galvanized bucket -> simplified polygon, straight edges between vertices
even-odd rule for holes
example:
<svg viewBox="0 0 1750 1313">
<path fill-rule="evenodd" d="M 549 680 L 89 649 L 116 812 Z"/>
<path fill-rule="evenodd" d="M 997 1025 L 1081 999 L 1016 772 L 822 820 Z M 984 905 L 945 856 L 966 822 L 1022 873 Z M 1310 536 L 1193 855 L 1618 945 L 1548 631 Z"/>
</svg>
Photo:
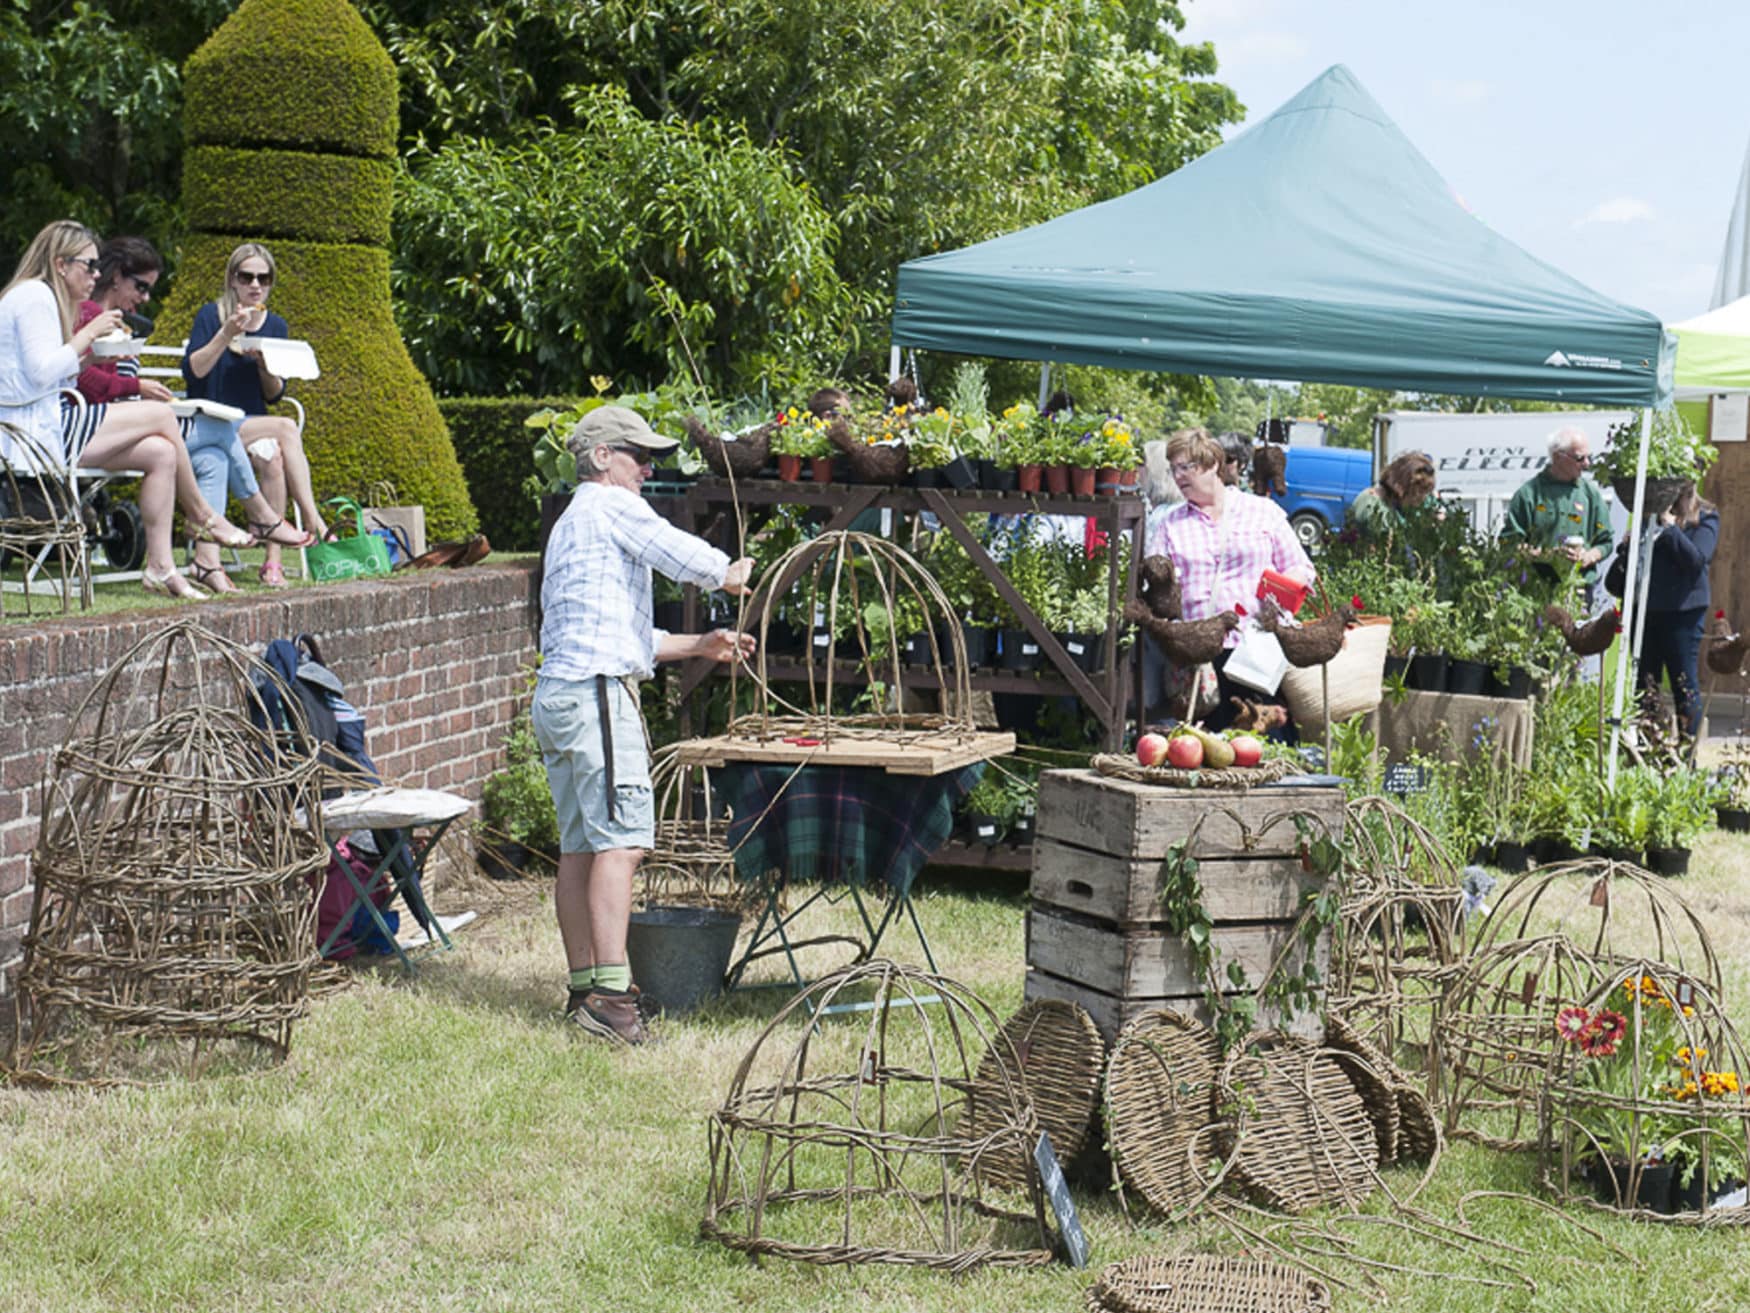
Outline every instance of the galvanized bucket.
<svg viewBox="0 0 1750 1313">
<path fill-rule="evenodd" d="M 741 921 L 739 914 L 710 908 L 681 906 L 656 906 L 631 914 L 627 943 L 628 960 L 634 978 L 644 997 L 669 1014 L 685 1013 L 721 994 Z"/>
</svg>

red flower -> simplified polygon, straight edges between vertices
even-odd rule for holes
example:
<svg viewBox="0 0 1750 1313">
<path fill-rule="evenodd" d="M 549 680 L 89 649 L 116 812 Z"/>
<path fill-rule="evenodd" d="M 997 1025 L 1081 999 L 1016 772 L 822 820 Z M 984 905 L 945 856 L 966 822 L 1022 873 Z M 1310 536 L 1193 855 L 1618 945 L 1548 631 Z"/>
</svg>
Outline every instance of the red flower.
<svg viewBox="0 0 1750 1313">
<path fill-rule="evenodd" d="M 1613 1039 L 1608 1039 L 1598 1034 L 1592 1034 L 1581 1040 L 1582 1051 L 1590 1058 L 1607 1058 L 1615 1055 L 1617 1048 L 1617 1042 Z"/>
<path fill-rule="evenodd" d="M 1590 1028 L 1591 1016 L 1584 1007 L 1572 1006 L 1559 1011 L 1556 1021 L 1556 1029 L 1561 1038 L 1573 1044 L 1580 1044 Z"/>
<path fill-rule="evenodd" d="M 1589 1028 L 1594 1038 L 1600 1039 L 1614 1046 L 1626 1033 L 1627 1025 L 1626 1018 L 1619 1012 L 1601 1009 L 1593 1018 Z"/>
</svg>

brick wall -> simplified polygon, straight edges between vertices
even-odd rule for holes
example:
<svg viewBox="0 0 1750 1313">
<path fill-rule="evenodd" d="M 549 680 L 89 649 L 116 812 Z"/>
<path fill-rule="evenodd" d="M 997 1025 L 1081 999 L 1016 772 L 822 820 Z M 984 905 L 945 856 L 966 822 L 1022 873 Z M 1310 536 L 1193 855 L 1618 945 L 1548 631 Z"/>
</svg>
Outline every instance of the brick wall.
<svg viewBox="0 0 1750 1313">
<path fill-rule="evenodd" d="M 538 583 L 534 565 L 487 565 L 459 571 L 435 570 L 384 580 L 293 590 L 284 596 L 100 617 L 79 616 L 0 624 L 0 995 L 10 994 L 29 918 L 31 894 L 29 855 L 39 834 L 39 784 L 80 703 L 120 655 L 174 619 L 189 618 L 236 642 L 252 646 L 307 631 L 318 638 L 325 658 L 367 717 L 369 748 L 385 779 L 412 786 L 446 789 L 478 801 L 483 780 L 500 764 L 503 734 L 525 685 L 520 668 L 535 656 L 534 609 Z"/>
</svg>

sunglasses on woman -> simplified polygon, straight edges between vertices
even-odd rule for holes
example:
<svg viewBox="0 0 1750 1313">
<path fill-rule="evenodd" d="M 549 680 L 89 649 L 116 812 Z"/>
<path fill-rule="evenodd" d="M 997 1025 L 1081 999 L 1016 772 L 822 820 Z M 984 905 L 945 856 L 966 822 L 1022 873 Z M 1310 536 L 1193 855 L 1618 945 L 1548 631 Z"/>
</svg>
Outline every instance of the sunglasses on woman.
<svg viewBox="0 0 1750 1313">
<path fill-rule="evenodd" d="M 242 283 L 258 284 L 265 287 L 272 285 L 274 275 L 270 272 L 263 272 L 259 273 L 248 271 L 239 271 L 236 276 L 237 282 Z"/>
<path fill-rule="evenodd" d="M 99 259 L 91 258 L 67 257 L 67 263 L 75 265 L 81 265 L 93 276 L 99 275 L 100 267 Z"/>
</svg>

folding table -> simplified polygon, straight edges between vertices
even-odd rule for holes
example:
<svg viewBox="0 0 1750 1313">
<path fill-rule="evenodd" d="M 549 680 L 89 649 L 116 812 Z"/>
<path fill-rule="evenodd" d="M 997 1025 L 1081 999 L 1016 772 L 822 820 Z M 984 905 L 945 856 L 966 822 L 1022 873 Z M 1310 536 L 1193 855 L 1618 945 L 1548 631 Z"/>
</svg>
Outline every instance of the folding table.
<svg viewBox="0 0 1750 1313">
<path fill-rule="evenodd" d="M 391 882 L 427 936 L 428 946 L 451 947 L 448 935 L 425 901 L 421 882 L 425 864 L 448 827 L 474 805 L 463 797 L 438 790 L 383 787 L 343 795 L 322 804 L 322 831 L 338 859 L 335 864 L 344 874 L 381 935 L 390 943 L 408 975 L 416 973 L 414 965 L 372 897 L 387 882 Z M 348 834 L 366 828 L 378 836 L 379 856 L 368 877 L 361 880 L 349 862 L 337 852 L 336 844 Z M 350 916 L 333 930 L 319 949 L 324 956 L 351 922 Z M 430 830 L 422 843 L 415 843 L 416 830 Z M 397 831 L 391 840 L 384 832 Z"/>
</svg>

